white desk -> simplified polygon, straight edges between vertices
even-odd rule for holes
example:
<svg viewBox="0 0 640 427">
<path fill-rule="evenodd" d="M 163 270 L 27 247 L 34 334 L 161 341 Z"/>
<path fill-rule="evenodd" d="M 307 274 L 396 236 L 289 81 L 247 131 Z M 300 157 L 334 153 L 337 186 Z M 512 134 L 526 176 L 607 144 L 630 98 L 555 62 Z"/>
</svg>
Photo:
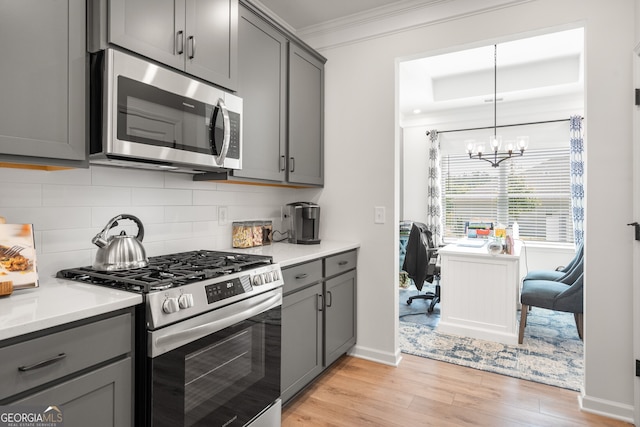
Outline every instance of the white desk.
<svg viewBox="0 0 640 427">
<path fill-rule="evenodd" d="M 517 243 L 514 255 L 490 255 L 485 246 L 479 248 L 451 244 L 439 250 L 441 266 L 441 319 L 437 328 L 442 333 L 453 334 L 508 344 L 518 344 L 517 311 L 519 295 L 520 255 L 521 245 Z"/>
</svg>

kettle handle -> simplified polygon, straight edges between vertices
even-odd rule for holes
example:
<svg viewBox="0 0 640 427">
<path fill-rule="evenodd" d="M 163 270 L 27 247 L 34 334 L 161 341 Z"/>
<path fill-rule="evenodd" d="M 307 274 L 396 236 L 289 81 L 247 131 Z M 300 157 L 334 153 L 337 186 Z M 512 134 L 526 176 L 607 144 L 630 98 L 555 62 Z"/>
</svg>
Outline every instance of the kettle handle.
<svg viewBox="0 0 640 427">
<path fill-rule="evenodd" d="M 138 229 L 138 233 L 135 238 L 140 242 L 142 242 L 144 235 L 144 227 L 141 221 L 135 216 L 128 214 L 120 214 L 110 220 L 101 232 L 98 233 L 92 240 L 93 243 L 100 247 L 105 247 L 107 244 L 107 234 L 110 229 L 115 227 L 118 225 L 118 221 L 124 219 L 129 219 L 133 221 L 137 224 Z"/>
<path fill-rule="evenodd" d="M 138 228 L 138 234 L 136 235 L 136 239 L 141 242 L 143 241 L 144 235 L 144 227 L 141 221 L 136 216 L 129 214 L 122 214 L 115 217 L 112 221 L 113 223 L 109 228 L 115 227 L 117 225 L 117 221 L 123 219 L 129 219 L 135 222 Z"/>
</svg>

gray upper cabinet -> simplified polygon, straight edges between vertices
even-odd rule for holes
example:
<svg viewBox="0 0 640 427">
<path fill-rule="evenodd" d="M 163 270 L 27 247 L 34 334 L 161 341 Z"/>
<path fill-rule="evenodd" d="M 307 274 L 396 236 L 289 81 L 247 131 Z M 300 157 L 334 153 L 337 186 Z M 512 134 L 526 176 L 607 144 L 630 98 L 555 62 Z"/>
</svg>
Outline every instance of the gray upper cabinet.
<svg viewBox="0 0 640 427">
<path fill-rule="evenodd" d="M 239 21 L 238 93 L 243 99 L 243 169 L 231 172 L 233 176 L 282 182 L 285 180 L 286 128 L 287 39 L 271 25 L 241 5 Z"/>
<path fill-rule="evenodd" d="M 86 9 L 84 0 L 20 0 L 0 0 L 0 51 L 3 57 L 0 66 L 0 163 L 7 163 L 69 167 L 88 167 L 87 157 L 86 74 L 87 70 L 86 49 Z"/>
<path fill-rule="evenodd" d="M 94 32 L 93 36 L 106 37 L 108 43 L 117 45 L 230 90 L 235 90 L 237 81 L 237 64 L 238 0 L 109 0 L 107 6 L 103 5 L 104 0 L 93 0 L 94 8 L 103 9 L 98 15 L 100 20 L 107 20 L 108 33 Z M 91 47 L 95 50 L 98 46 L 94 42 Z"/>
<path fill-rule="evenodd" d="M 289 183 L 319 185 L 324 185 L 324 63 L 311 53 L 291 42 L 289 53 L 289 115 L 288 120 L 289 128 L 288 159 L 288 179 Z"/>
</svg>

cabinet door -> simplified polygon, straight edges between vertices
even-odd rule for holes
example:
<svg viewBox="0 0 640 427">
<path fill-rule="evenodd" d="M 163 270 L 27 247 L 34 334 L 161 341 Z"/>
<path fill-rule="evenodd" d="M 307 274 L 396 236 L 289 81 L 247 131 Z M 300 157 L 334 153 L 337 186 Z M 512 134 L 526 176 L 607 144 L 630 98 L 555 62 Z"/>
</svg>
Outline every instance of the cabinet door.
<svg viewBox="0 0 640 427">
<path fill-rule="evenodd" d="M 328 366 L 355 344 L 356 340 L 356 272 L 353 270 L 349 272 L 329 280 L 325 284 L 325 297 L 326 301 L 325 324 L 325 366 Z"/>
<path fill-rule="evenodd" d="M 62 409 L 64 427 L 120 427 L 132 425 L 132 374 L 133 376 L 131 358 L 127 358 L 120 361 L 87 373 L 81 376 L 42 391 L 18 401 L 11 402 L 11 405 L 58 406 Z"/>
<path fill-rule="evenodd" d="M 184 70 L 184 44 L 186 39 L 185 26 L 185 0 L 110 0 L 108 15 L 109 42 L 120 46 L 175 68 Z"/>
<path fill-rule="evenodd" d="M 281 379 L 282 401 L 287 401 L 321 372 L 323 368 L 322 363 L 322 284 L 320 283 L 284 297 L 282 309 L 282 342 Z"/>
<path fill-rule="evenodd" d="M 231 90 L 235 90 L 237 82 L 238 19 L 238 0 L 186 0 L 186 35 L 185 48 L 186 72 Z"/>
<path fill-rule="evenodd" d="M 324 134 L 324 64 L 315 57 L 291 42 L 289 54 L 289 104 L 288 181 L 291 183 L 323 185 L 324 171 L 324 148 L 323 144 Z"/>
<path fill-rule="evenodd" d="M 286 86 L 287 42 L 286 38 L 263 20 L 245 8 L 241 6 L 239 28 L 239 44 L 238 95 L 243 98 L 243 170 L 233 171 L 233 176 L 268 180 L 281 182 L 285 180 L 286 132 Z"/>
<path fill-rule="evenodd" d="M 27 163 L 66 166 L 87 166 L 86 111 L 86 8 L 84 0 L 0 0 L 0 50 L 2 54 L 0 67 L 0 162 Z"/>
</svg>

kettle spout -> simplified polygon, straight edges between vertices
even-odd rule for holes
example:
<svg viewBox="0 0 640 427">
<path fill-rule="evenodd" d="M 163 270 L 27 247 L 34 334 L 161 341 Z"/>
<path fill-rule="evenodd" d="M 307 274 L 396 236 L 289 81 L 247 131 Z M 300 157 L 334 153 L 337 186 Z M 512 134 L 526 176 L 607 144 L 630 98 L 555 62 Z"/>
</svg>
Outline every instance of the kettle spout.
<svg viewBox="0 0 640 427">
<path fill-rule="evenodd" d="M 93 237 L 92 242 L 94 244 L 100 248 L 104 248 L 108 243 L 108 240 L 105 239 L 104 234 L 103 232 L 97 234 L 97 235 Z"/>
</svg>

